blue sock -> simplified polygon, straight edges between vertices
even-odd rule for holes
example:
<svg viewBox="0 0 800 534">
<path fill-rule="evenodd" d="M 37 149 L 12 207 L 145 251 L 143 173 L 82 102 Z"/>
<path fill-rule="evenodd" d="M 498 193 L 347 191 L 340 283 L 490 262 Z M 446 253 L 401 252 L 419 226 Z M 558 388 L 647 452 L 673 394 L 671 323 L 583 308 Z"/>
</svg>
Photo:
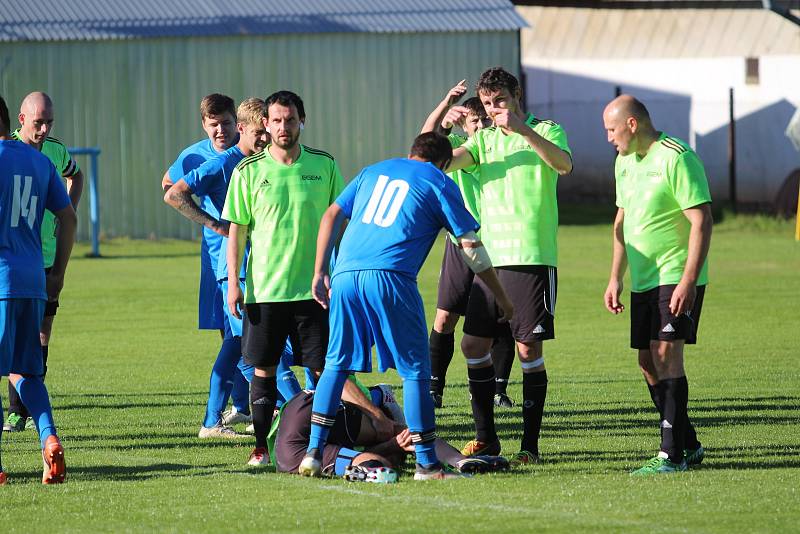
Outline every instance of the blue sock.
<svg viewBox="0 0 800 534">
<path fill-rule="evenodd" d="M 370 393 L 372 404 L 377 407 L 381 407 L 383 404 L 383 394 L 379 388 L 375 387 L 370 389 Z"/>
<path fill-rule="evenodd" d="M 249 396 L 249 385 L 253 375 L 253 368 L 245 363 L 241 355 L 237 363 L 237 368 L 233 372 L 231 395 L 230 395 L 232 404 L 236 411 L 245 414 L 250 414 Z M 249 375 L 249 380 L 242 366 L 250 368 Z"/>
<path fill-rule="evenodd" d="M 41 445 L 43 447 L 47 438 L 52 435 L 56 435 L 56 429 L 52 414 L 52 411 L 47 390 L 40 376 L 28 376 L 20 378 L 15 387 L 23 403 L 27 408 L 36 425 Z"/>
<path fill-rule="evenodd" d="M 430 393 L 430 379 L 412 380 L 406 379 L 403 386 L 404 412 L 415 448 L 416 460 L 418 464 L 427 467 L 438 463 L 434 445 L 435 435 L 435 420 L 433 402 Z"/>
<path fill-rule="evenodd" d="M 310 390 L 315 390 L 317 386 L 317 381 L 316 376 L 313 371 L 308 368 L 304 368 L 305 374 L 305 389 Z"/>
<path fill-rule="evenodd" d="M 241 356 L 241 339 L 237 337 L 224 339 L 216 360 L 212 369 L 209 385 L 209 394 L 203 426 L 207 428 L 213 427 L 220 422 L 221 414 L 225 407 L 233 385 L 234 372 L 238 372 L 236 368 Z"/>
<path fill-rule="evenodd" d="M 290 399 L 295 395 L 301 391 L 300 384 L 290 366 L 294 363 L 291 351 L 284 350 L 280 360 L 276 371 L 277 385 L 278 391 L 281 397 L 286 401 Z"/>
<path fill-rule="evenodd" d="M 233 384 L 230 397 L 234 408 L 239 412 L 245 414 L 250 414 L 250 398 L 249 389 L 250 383 L 254 374 L 254 367 L 246 363 L 241 356 L 237 365 L 238 370 L 234 371 L 234 375 Z M 227 400 L 223 405 L 227 405 Z"/>
<path fill-rule="evenodd" d="M 344 385 L 348 375 L 347 371 L 328 370 L 323 372 L 318 382 L 312 409 L 310 438 L 308 450 L 317 449 L 321 452 L 324 447 L 330 430 L 333 426 L 340 402 Z"/>
</svg>

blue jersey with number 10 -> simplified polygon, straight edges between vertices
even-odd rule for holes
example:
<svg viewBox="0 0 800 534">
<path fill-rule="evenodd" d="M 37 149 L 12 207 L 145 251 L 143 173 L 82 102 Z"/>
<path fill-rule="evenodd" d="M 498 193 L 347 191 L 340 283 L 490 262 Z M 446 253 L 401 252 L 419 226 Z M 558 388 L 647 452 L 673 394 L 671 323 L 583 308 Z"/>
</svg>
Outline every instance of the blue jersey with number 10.
<svg viewBox="0 0 800 534">
<path fill-rule="evenodd" d="M 454 182 L 432 164 L 409 159 L 393 159 L 377 163 L 364 169 L 346 188 L 335 201 L 350 220 L 340 246 L 333 275 L 343 272 L 359 270 L 383 270 L 400 272 L 415 278 L 442 227 L 457 237 L 479 229 L 479 225 L 464 205 L 460 190 Z"/>
</svg>

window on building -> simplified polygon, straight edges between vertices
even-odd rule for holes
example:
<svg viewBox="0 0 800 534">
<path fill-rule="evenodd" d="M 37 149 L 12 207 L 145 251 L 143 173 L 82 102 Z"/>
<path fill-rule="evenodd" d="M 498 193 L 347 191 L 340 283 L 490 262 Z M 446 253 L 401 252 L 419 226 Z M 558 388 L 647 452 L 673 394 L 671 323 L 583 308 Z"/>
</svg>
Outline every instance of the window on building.
<svg viewBox="0 0 800 534">
<path fill-rule="evenodd" d="M 749 85 L 759 85 L 759 57 L 749 57 L 745 59 L 745 83 Z"/>
</svg>

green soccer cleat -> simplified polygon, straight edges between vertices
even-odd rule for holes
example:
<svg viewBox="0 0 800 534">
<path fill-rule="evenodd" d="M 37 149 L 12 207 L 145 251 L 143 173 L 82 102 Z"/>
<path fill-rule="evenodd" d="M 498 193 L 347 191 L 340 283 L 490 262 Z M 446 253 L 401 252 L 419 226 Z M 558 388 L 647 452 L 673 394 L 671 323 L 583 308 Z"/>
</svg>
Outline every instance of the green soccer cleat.
<svg viewBox="0 0 800 534">
<path fill-rule="evenodd" d="M 705 453 L 704 448 L 701 446 L 696 449 L 684 449 L 684 460 L 687 466 L 695 466 L 701 464 L 704 458 Z"/>
<path fill-rule="evenodd" d="M 661 456 L 657 456 L 646 462 L 642 467 L 631 472 L 630 474 L 634 476 L 645 476 L 672 473 L 686 471 L 687 469 L 687 465 L 685 460 L 678 464 L 671 461 L 667 458 Z"/>
<path fill-rule="evenodd" d="M 28 417 L 25 423 L 25 427 L 23 427 L 27 430 L 36 429 L 36 426 L 32 417 Z"/>
<path fill-rule="evenodd" d="M 3 426 L 3 431 L 8 432 L 20 432 L 24 430 L 26 423 L 26 419 L 22 417 L 18 413 L 10 412 L 6 421 Z"/>
</svg>

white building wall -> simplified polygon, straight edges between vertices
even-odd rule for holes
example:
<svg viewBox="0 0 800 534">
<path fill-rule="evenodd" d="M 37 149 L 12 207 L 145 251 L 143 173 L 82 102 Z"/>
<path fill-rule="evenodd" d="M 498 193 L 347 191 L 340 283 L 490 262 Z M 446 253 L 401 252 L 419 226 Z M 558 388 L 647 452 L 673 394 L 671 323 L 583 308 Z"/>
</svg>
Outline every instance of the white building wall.
<svg viewBox="0 0 800 534">
<path fill-rule="evenodd" d="M 758 85 L 746 85 L 745 80 L 745 58 L 736 57 L 661 59 L 541 59 L 526 57 L 523 61 L 526 78 L 526 97 L 529 108 L 538 115 L 561 123 L 567 131 L 575 162 L 575 172 L 561 183 L 561 192 L 569 196 L 613 196 L 613 173 L 614 149 L 607 143 L 601 116 L 605 104 L 614 97 L 615 85 L 639 98 L 647 105 L 657 128 L 687 140 L 696 150 L 705 163 L 714 198 L 728 199 L 728 165 L 727 142 L 728 114 L 728 88 L 734 87 L 737 143 L 737 180 L 739 201 L 764 204 L 772 202 L 778 189 L 791 171 L 800 167 L 800 155 L 785 136 L 784 131 L 794 111 L 800 104 L 800 55 L 760 56 L 760 79 Z"/>
</svg>

